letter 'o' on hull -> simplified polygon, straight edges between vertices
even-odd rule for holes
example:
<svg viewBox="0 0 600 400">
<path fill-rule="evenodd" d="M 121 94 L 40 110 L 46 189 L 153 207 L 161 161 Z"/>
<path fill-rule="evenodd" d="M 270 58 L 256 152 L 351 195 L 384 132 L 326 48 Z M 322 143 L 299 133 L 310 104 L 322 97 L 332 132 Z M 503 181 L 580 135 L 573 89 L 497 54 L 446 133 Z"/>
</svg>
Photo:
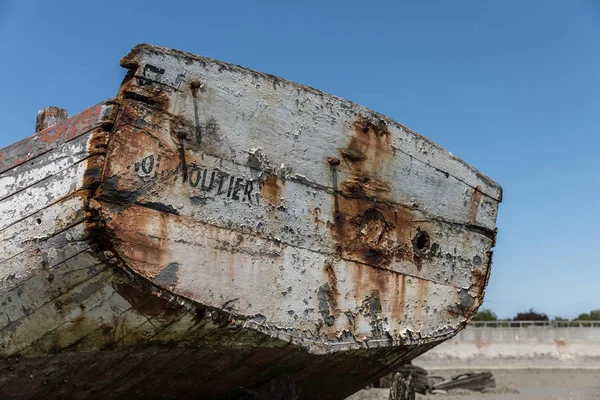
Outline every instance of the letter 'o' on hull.
<svg viewBox="0 0 600 400">
<path fill-rule="evenodd" d="M 501 187 L 431 141 L 384 116 L 340 98 L 266 74 L 198 56 L 149 45 L 139 45 L 120 62 L 129 71 L 116 96 L 0 151 L 0 398 L 233 398 L 237 395 L 260 395 L 274 387 L 302 399 L 332 399 L 345 397 L 456 334 L 468 323 L 482 302 L 490 272 Z"/>
</svg>

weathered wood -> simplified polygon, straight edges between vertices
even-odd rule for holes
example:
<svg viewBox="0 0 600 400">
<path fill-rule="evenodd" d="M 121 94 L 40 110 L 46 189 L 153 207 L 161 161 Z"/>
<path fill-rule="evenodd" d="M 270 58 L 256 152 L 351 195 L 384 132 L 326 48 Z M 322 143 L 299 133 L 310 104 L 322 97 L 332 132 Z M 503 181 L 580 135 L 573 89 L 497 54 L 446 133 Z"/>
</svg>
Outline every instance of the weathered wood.
<svg viewBox="0 0 600 400">
<path fill-rule="evenodd" d="M 410 364 L 406 364 L 396 369 L 390 374 L 381 378 L 377 383 L 376 381 L 377 387 L 387 388 L 391 387 L 397 372 L 405 378 L 411 376 L 413 388 L 416 393 L 425 394 L 430 390 L 430 384 L 428 378 L 428 372 L 423 368 Z"/>
<path fill-rule="evenodd" d="M 96 259 L 88 252 L 83 252 L 63 262 L 57 266 L 50 268 L 35 275 L 30 276 L 26 283 L 20 285 L 7 292 L 0 294 L 0 303 L 4 303 L 2 314 L 3 319 L 0 323 L 0 333 L 11 324 L 21 324 L 20 319 L 34 313 L 40 308 L 56 299 L 79 284 L 101 272 L 106 267 Z"/>
<path fill-rule="evenodd" d="M 377 114 L 350 103 L 292 84 L 237 68 L 222 68 L 219 62 L 191 57 L 182 66 L 180 52 L 154 59 L 154 52 L 142 48 L 127 61 L 143 67 L 131 69 L 139 78 L 129 80 L 121 89 L 123 111 L 112 136 L 99 195 L 103 214 L 120 255 L 139 274 L 179 295 L 242 315 L 261 315 L 272 329 L 281 326 L 298 331 L 294 336 L 322 337 L 317 342 L 331 343 L 337 348 L 357 346 L 378 341 L 395 343 L 441 339 L 463 326 L 465 319 L 480 305 L 489 270 L 499 187 L 463 164 L 453 176 L 427 156 L 430 149 L 412 157 L 410 141 L 422 139 L 413 132 L 408 142 L 395 140 L 404 128 Z M 181 68 L 180 86 L 171 85 L 169 68 Z M 329 104 L 315 109 L 290 100 L 300 97 L 308 104 Z M 373 293 L 391 293 L 396 294 L 382 303 Z M 265 105 L 258 118 L 252 111 L 251 103 Z M 305 126 L 306 134 L 288 135 L 299 126 Z M 384 327 L 373 329 L 379 321 L 387 321 Z M 255 298 L 255 293 L 265 294 L 264 301 Z M 201 90 L 191 84 L 199 80 Z M 239 89 L 232 98 L 234 84 Z"/>
<path fill-rule="evenodd" d="M 47 239 L 39 246 L 33 246 L 9 258 L 0 262 L 0 293 L 5 293 L 23 284 L 31 277 L 43 271 L 46 271 L 88 249 L 91 246 L 85 240 L 88 236 L 84 228 L 83 224 L 78 224 Z"/>
<path fill-rule="evenodd" d="M 100 104 L 0 151 L 0 284 L 0 398 L 226 398 L 241 392 L 255 397 L 342 398 L 418 356 L 464 327 L 482 302 L 490 271 L 500 186 L 417 133 L 381 115 L 347 101 L 278 78 L 196 56 L 152 46 L 139 46 L 122 62 L 130 71 L 115 100 Z"/>
<path fill-rule="evenodd" d="M 58 107 L 52 106 L 48 106 L 38 112 L 36 120 L 35 133 L 54 126 L 63 122 L 67 120 L 68 116 L 67 110 Z"/>
<path fill-rule="evenodd" d="M 501 199 L 501 188 L 494 182 L 432 141 L 382 115 L 346 100 L 276 77 L 196 55 L 149 45 L 139 45 L 120 63 L 144 82 L 148 82 L 156 93 L 165 93 L 155 87 L 166 86 L 173 98 L 154 96 L 150 98 L 157 104 L 166 104 L 174 115 L 181 116 L 193 126 L 198 115 L 200 135 L 190 132 L 191 136 L 201 136 L 204 147 L 215 149 L 220 154 L 232 158 L 241 164 L 245 163 L 246 154 L 252 147 L 251 141 L 269 140 L 269 146 L 262 149 L 276 168 L 293 162 L 308 168 L 339 152 L 331 133 L 346 135 L 354 131 L 353 121 L 360 116 L 370 118 L 377 127 L 381 121 L 391 131 L 392 145 L 408 158 L 412 158 L 465 182 L 472 188 L 480 186 L 482 192 L 497 200 Z M 216 126 L 223 129 L 219 122 L 226 120 L 230 121 L 225 132 L 239 138 L 230 137 L 219 145 L 210 139 L 216 139 L 209 119 L 212 115 L 217 122 Z M 318 175 L 302 170 L 297 173 L 317 179 Z M 138 87 L 131 91 L 147 94 Z M 200 83 L 200 87 L 195 90 L 194 82 Z M 345 126 L 347 118 L 352 122 Z M 238 144 L 246 144 L 238 150 Z M 388 149 L 393 155 L 393 147 Z M 197 98 L 196 108 L 193 99 Z M 152 86 L 153 81 L 160 84 Z"/>
<path fill-rule="evenodd" d="M 101 271 L 98 275 L 89 277 L 56 298 L 49 298 L 40 308 L 33 310 L 24 317 L 12 322 L 0 330 L 0 346 L 6 353 L 13 354 L 21 352 L 35 343 L 61 325 L 82 316 L 86 307 L 92 307 L 96 304 L 101 305 L 107 297 L 105 291 L 111 287 L 103 284 L 112 274 L 106 271 Z M 65 320 L 63 313 L 67 314 L 74 313 Z M 65 339 L 56 337 L 56 341 Z M 61 311 L 56 313 L 57 309 Z"/>
<path fill-rule="evenodd" d="M 229 394 L 228 399 L 235 400 L 296 400 L 297 398 L 295 383 L 292 377 L 288 375 L 282 375 L 272 379 L 254 390 L 250 390 L 242 388 L 235 390 Z"/>
<path fill-rule="evenodd" d="M 68 168 L 39 182 L 4 199 L 0 204 L 0 213 L 4 216 L 0 221 L 0 232 L 11 225 L 28 217 L 34 213 L 72 194 L 79 190 L 86 189 L 98 179 L 98 177 L 90 176 L 89 172 L 91 168 L 101 168 L 105 158 L 101 155 L 90 157 L 72 165 Z"/>
<path fill-rule="evenodd" d="M 361 346 L 360 341 L 339 342 L 336 333 L 345 329 L 363 340 L 371 336 L 374 323 L 381 324 L 381 335 L 406 329 L 423 334 L 433 325 L 445 327 L 451 316 L 439 312 L 453 307 L 459 299 L 457 290 L 453 287 L 416 277 L 369 267 L 363 264 L 342 259 L 332 262 L 334 256 L 289 245 L 281 246 L 266 239 L 204 224 L 143 207 L 133 206 L 115 213 L 109 226 L 124 243 L 124 256 L 139 273 L 154 279 L 158 285 L 183 293 L 200 303 L 220 308 L 225 304 L 230 311 L 262 316 L 278 326 L 289 326 L 308 331 L 312 330 L 316 319 L 329 317 L 333 323 L 319 327 L 319 332 L 331 335 L 331 346 Z M 394 290 L 394 297 L 390 299 L 371 296 L 385 289 Z M 147 229 L 126 225 L 134 218 L 143 220 Z M 173 274 L 162 271 L 174 262 L 177 266 Z M 235 249 L 225 259 L 223 249 Z M 360 311 L 366 299 L 370 302 L 369 308 Z M 396 315 L 402 318 L 388 318 L 385 323 L 384 315 Z M 411 311 L 412 306 L 422 308 L 417 314 Z M 412 300 L 411 304 L 401 302 L 402 297 Z M 435 335 L 447 335 L 442 328 Z M 285 306 L 285 312 L 279 312 L 280 304 Z M 204 232 L 199 238 L 196 232 Z M 286 260 L 298 260 L 288 264 Z"/>
<path fill-rule="evenodd" d="M 465 229 L 464 224 L 452 223 L 402 204 L 379 201 L 364 201 L 335 194 L 327 190 L 309 187 L 302 182 L 277 178 L 271 183 L 262 182 L 258 176 L 266 173 L 198 152 L 188 154 L 188 181 L 182 182 L 179 170 L 179 158 L 176 152 L 158 151 L 152 155 L 153 148 L 159 149 L 157 138 L 161 138 L 161 132 L 145 133 L 151 128 L 145 128 L 143 132 L 118 131 L 113 137 L 114 155 L 124 157 L 130 162 L 117 164 L 109 160 L 105 173 L 106 177 L 101 189 L 106 193 L 100 197 L 112 201 L 124 201 L 127 197 L 139 204 L 151 207 L 162 207 L 180 215 L 185 215 L 209 224 L 239 231 L 273 236 L 285 243 L 318 251 L 337 252 L 340 239 L 331 234 L 331 223 L 338 210 L 367 210 L 379 206 L 386 225 L 391 228 L 384 237 L 385 251 L 382 258 L 390 258 L 387 268 L 436 281 L 450 282 L 459 287 L 469 286 L 472 273 L 490 260 L 486 250 L 493 239 L 476 230 Z M 391 257 L 395 248 L 411 255 L 413 251 L 412 240 L 419 230 L 433 232 L 444 240 L 435 241 L 436 250 L 428 254 L 439 262 L 425 262 L 419 267 L 401 257 Z M 220 174 L 225 172 L 243 181 L 236 199 L 227 196 L 229 181 L 226 177 L 219 195 Z M 364 254 L 350 253 L 343 257 L 365 263 Z M 346 228 L 342 225 L 338 235 L 347 241 L 351 232 L 341 231 Z M 270 186 L 277 188 L 276 200 L 269 197 Z M 246 188 L 252 189 L 251 197 L 242 195 Z M 163 136 L 165 147 L 169 145 L 170 137 Z M 133 147 L 127 143 L 137 143 Z M 355 217 L 352 213 L 347 219 Z"/>
<path fill-rule="evenodd" d="M 43 130 L 14 144 L 0 150 L 0 174 L 34 158 L 54 149 L 64 143 L 68 142 L 76 137 L 86 133 L 95 128 L 102 126 L 110 125 L 114 120 L 117 108 L 108 101 L 92 107 L 70 118 L 65 122 Z"/>
<path fill-rule="evenodd" d="M 157 172 L 172 172 L 179 164 L 179 145 L 170 138 L 174 131 L 184 130 L 191 131 L 185 145 L 187 163 L 200 167 L 201 174 L 207 167 L 212 172 L 210 159 L 203 161 L 207 155 L 239 167 L 228 167 L 224 172 L 236 177 L 253 178 L 263 183 L 270 175 L 274 181 L 271 186 L 278 187 L 284 192 L 268 199 L 284 206 L 291 200 L 285 193 L 288 181 L 302 181 L 311 191 L 318 189 L 338 190 L 345 194 L 361 193 L 366 198 L 405 204 L 436 217 L 459 223 L 468 223 L 491 229 L 495 227 L 498 200 L 483 191 L 484 181 L 477 181 L 478 185 L 470 186 L 463 182 L 464 177 L 455 178 L 444 170 L 430 165 L 413 156 L 401 153 L 391 142 L 380 144 L 378 133 L 370 131 L 366 134 L 353 125 L 355 119 L 360 120 L 366 111 L 359 108 L 338 121 L 334 126 L 319 118 L 320 113 L 309 109 L 302 113 L 297 109 L 294 114 L 276 121 L 282 126 L 270 126 L 243 113 L 237 108 L 232 112 L 241 114 L 234 117 L 230 116 L 231 103 L 216 94 L 210 95 L 210 86 L 206 85 L 206 96 L 211 100 L 202 104 L 198 129 L 206 131 L 200 143 L 194 133 L 194 117 L 187 114 L 185 91 L 172 93 L 182 120 L 173 120 L 170 113 L 156 111 L 144 103 L 125 103 L 122 122 L 125 126 L 120 133 L 121 140 L 126 140 L 131 144 L 117 147 L 138 163 L 153 156 L 156 162 L 160 154 L 162 162 L 152 166 L 162 170 L 149 172 L 147 177 L 156 176 Z M 295 119 L 321 121 L 315 132 L 295 139 L 288 134 L 295 129 Z M 341 164 L 332 167 L 327 160 L 336 157 Z M 358 157 L 355 162 L 344 159 L 344 155 Z M 188 184 L 196 183 L 196 175 L 188 177 Z M 139 120 L 136 115 L 147 115 L 149 120 Z M 229 78 L 234 82 L 242 78 L 235 75 Z M 327 132 L 336 132 L 338 137 L 332 138 Z M 240 176 L 238 169 L 244 170 L 247 176 Z M 391 126 L 388 134 L 393 138 L 394 133 Z M 261 95 L 258 101 L 268 101 Z M 113 165 L 117 174 L 118 165 Z M 279 108 L 272 113 L 282 112 Z M 348 109 L 339 105 L 340 110 Z M 133 130 L 130 125 L 139 129 Z"/>
<path fill-rule="evenodd" d="M 59 173 L 90 157 L 89 152 L 89 141 L 93 133 L 87 133 L 64 144 L 58 147 L 53 151 L 45 153 L 7 171 L 0 176 L 0 201 L 39 182 Z"/>
<path fill-rule="evenodd" d="M 67 196 L 57 203 L 52 206 L 44 208 L 19 221 L 0 231 L 0 241 L 5 244 L 0 254 L 0 263 L 28 249 L 44 247 L 43 242 L 60 233 L 78 224 L 83 223 L 85 216 L 86 197 L 90 194 L 86 191 L 79 191 Z M 79 236 L 80 240 L 84 240 L 87 236 L 82 227 Z"/>
</svg>

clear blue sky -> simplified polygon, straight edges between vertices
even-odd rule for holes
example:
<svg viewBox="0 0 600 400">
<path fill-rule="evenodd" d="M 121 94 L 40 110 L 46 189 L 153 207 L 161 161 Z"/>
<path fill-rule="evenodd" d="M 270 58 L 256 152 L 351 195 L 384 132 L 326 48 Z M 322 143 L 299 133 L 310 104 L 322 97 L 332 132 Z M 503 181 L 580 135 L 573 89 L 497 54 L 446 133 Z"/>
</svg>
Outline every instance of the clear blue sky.
<svg viewBox="0 0 600 400">
<path fill-rule="evenodd" d="M 273 74 L 344 97 L 385 114 L 437 142 L 503 185 L 505 197 L 498 219 L 499 233 L 491 279 L 484 305 L 505 318 L 531 307 L 554 316 L 572 317 L 600 306 L 600 166 L 600 0 L 410 1 L 369 2 L 365 1 L 142 1 L 34 1 L 0 0 L 0 74 L 2 81 L 0 100 L 0 148 L 32 134 L 37 110 L 51 104 L 65 107 L 71 115 L 115 94 L 124 73 L 118 61 L 135 43 L 148 42 L 200 54 Z"/>
</svg>

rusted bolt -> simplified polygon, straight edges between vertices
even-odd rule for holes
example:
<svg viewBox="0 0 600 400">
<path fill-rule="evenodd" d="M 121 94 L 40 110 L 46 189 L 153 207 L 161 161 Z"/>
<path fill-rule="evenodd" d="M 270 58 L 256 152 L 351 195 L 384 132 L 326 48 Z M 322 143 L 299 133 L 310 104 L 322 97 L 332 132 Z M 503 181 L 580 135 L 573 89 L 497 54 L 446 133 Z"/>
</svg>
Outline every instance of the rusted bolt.
<svg viewBox="0 0 600 400">
<path fill-rule="evenodd" d="M 425 252 L 429 249 L 430 245 L 430 237 L 428 233 L 424 231 L 419 230 L 416 236 L 414 237 L 413 242 L 413 246 L 414 250 L 421 253 Z"/>
<path fill-rule="evenodd" d="M 190 84 L 190 86 L 194 91 L 201 88 L 202 86 L 202 82 L 198 80 L 193 80 Z"/>
<path fill-rule="evenodd" d="M 334 157 L 329 157 L 328 159 L 328 163 L 333 166 L 337 166 L 340 165 L 340 160 L 338 158 Z"/>
<path fill-rule="evenodd" d="M 178 139 L 183 140 L 187 139 L 187 133 L 183 131 L 178 131 L 176 136 L 177 136 Z"/>
</svg>

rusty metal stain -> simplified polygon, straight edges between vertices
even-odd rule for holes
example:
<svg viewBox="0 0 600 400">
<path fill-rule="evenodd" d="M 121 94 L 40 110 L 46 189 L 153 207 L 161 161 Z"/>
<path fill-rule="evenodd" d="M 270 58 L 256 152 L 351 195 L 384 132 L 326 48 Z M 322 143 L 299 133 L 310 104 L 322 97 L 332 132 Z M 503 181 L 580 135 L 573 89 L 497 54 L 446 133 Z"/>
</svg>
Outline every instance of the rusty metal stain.
<svg viewBox="0 0 600 400">
<path fill-rule="evenodd" d="M 478 209 L 481 203 L 482 197 L 481 187 L 477 186 L 475 189 L 474 187 L 469 204 L 468 218 L 469 222 L 474 223 L 476 222 Z"/>
<path fill-rule="evenodd" d="M 127 222 L 127 226 L 120 225 L 119 221 L 115 220 L 111 223 L 110 230 L 115 232 L 123 243 L 120 247 L 126 257 L 139 273 L 151 279 L 161 274 L 167 264 L 173 257 L 174 244 L 172 240 L 168 243 L 158 239 L 159 231 L 166 229 L 161 222 L 165 218 L 159 216 L 155 211 L 143 208 L 138 208 L 121 215 L 122 222 L 131 221 L 132 215 L 138 215 L 140 224 L 144 224 L 146 227 L 135 228 Z M 345 322 L 349 313 L 354 316 L 355 310 L 341 310 L 338 305 L 342 295 L 339 291 L 336 273 L 333 266 L 326 264 L 324 268 L 326 283 L 322 284 L 318 291 L 317 298 L 319 302 L 318 310 L 322 315 L 324 326 L 319 330 L 328 337 L 338 336 L 341 328 L 337 322 L 342 314 Z M 359 285 L 353 291 L 358 297 L 363 293 L 371 293 L 374 289 L 381 293 L 388 293 L 392 285 L 387 281 L 394 277 L 400 279 L 399 275 L 383 270 L 373 270 L 368 267 L 359 265 L 361 272 L 356 276 L 351 277 L 351 281 Z M 237 282 L 245 282 L 248 278 L 243 270 L 237 269 L 235 265 L 245 265 L 236 263 L 235 253 L 228 248 L 218 251 L 217 259 L 219 262 L 213 272 L 208 270 L 204 272 L 213 276 L 217 273 L 222 274 L 226 281 Z M 172 290 L 189 298 L 200 300 L 197 293 L 181 290 L 176 285 Z M 358 330 L 351 333 L 357 337 L 372 336 L 370 330 L 361 334 Z M 260 279 L 269 281 L 268 275 L 264 274 Z M 260 252 L 248 256 L 265 256 Z M 191 231 L 198 230 L 192 226 L 188 226 Z M 135 232 L 148 232 L 140 236 Z M 207 253 L 205 257 L 214 257 Z M 333 330 L 324 328 L 332 326 Z M 218 266 L 224 269 L 219 272 Z M 175 215 L 170 218 L 180 218 Z M 151 226 L 153 230 L 147 230 Z M 290 286 L 289 290 L 294 291 Z"/>
<path fill-rule="evenodd" d="M 389 185 L 378 177 L 382 163 L 392 155 L 390 132 L 383 121 L 376 124 L 364 118 L 360 118 L 353 124 L 354 132 L 347 147 L 339 151 L 352 171 L 349 178 L 342 182 L 339 190 L 335 187 L 333 224 L 331 226 L 333 236 L 336 237 L 342 252 L 368 264 L 382 266 L 389 264 L 396 255 L 406 254 L 406 237 L 396 235 L 406 232 L 406 226 L 412 226 L 412 214 L 407 210 L 402 208 L 399 210 L 386 203 L 374 202 L 370 199 L 389 190 Z"/>
<path fill-rule="evenodd" d="M 277 177 L 273 175 L 268 175 L 262 184 L 262 194 L 266 201 L 267 201 L 272 205 L 277 206 L 281 204 L 281 190 L 280 183 Z"/>
<path fill-rule="evenodd" d="M 148 219 L 148 214 L 154 211 L 150 209 L 141 207 L 136 207 L 133 212 L 128 213 L 129 218 L 125 221 L 126 225 L 122 226 L 111 224 L 116 233 L 126 244 L 121 250 L 135 265 L 134 269 L 147 278 L 152 278 L 160 274 L 163 269 L 173 261 L 165 259 L 168 244 L 168 230 L 166 218 L 151 219 L 158 222 L 157 231 L 158 235 L 141 235 L 137 232 L 145 232 Z"/>
<path fill-rule="evenodd" d="M 340 150 L 341 155 L 351 172 L 348 178 L 341 183 L 341 190 L 346 196 L 369 198 L 376 196 L 381 196 L 390 191 L 390 185 L 378 177 L 379 173 L 392 155 L 391 135 L 384 122 L 374 123 L 361 116 L 353 125 L 354 132 L 346 148 Z"/>
<path fill-rule="evenodd" d="M 399 207 L 393 207 L 384 203 L 374 203 L 370 201 L 357 198 L 349 198 L 339 195 L 335 197 L 337 209 L 332 217 L 333 223 L 330 224 L 331 233 L 338 243 L 344 257 L 349 257 L 368 264 L 382 267 L 390 264 L 395 257 L 406 258 L 412 258 L 413 252 L 409 244 L 413 238 L 409 235 L 417 225 L 410 210 Z"/>
</svg>

